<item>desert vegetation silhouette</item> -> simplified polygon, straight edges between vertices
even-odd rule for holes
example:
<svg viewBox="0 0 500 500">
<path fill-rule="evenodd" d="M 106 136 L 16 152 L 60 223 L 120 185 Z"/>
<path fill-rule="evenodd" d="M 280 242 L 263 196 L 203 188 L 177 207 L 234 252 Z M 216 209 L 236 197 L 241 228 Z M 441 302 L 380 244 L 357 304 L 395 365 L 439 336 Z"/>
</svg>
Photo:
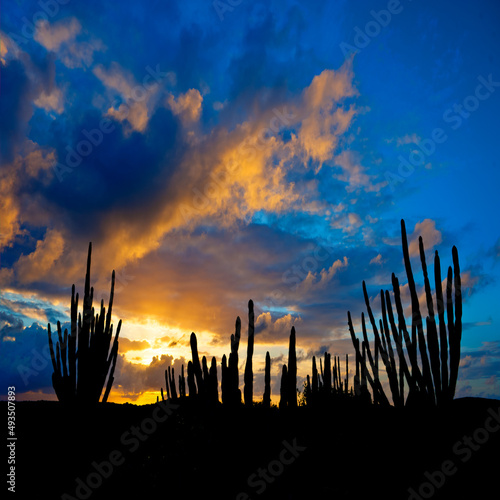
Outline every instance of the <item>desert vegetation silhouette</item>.
<svg viewBox="0 0 500 500">
<path fill-rule="evenodd" d="M 52 381 L 53 387 L 59 401 L 64 403 L 93 404 L 99 402 L 107 378 L 106 388 L 102 401 L 106 403 L 114 380 L 114 374 L 118 353 L 118 339 L 122 323 L 119 321 L 113 342 L 113 326 L 111 322 L 115 280 L 115 272 L 112 272 L 111 289 L 107 313 L 102 299 L 100 307 L 100 312 L 96 314 L 93 305 L 93 289 L 90 285 L 90 275 L 92 246 L 90 242 L 88 250 L 82 313 L 78 313 L 79 294 L 75 292 L 75 285 L 72 286 L 71 305 L 71 324 L 70 333 L 65 329 L 63 335 L 60 321 L 57 322 L 58 339 L 54 353 L 50 322 L 48 326 L 48 340 L 53 368 Z"/>
<path fill-rule="evenodd" d="M 61 483 L 51 487 L 61 492 L 63 500 L 130 497 L 153 498 L 168 492 L 193 498 L 201 496 L 247 500 L 254 498 L 366 498 L 381 490 L 386 498 L 458 498 L 479 493 L 475 476 L 495 478 L 494 461 L 485 444 L 485 429 L 493 429 L 491 422 L 500 422 L 498 401 L 479 398 L 455 398 L 459 369 L 462 332 L 462 290 L 458 252 L 455 248 L 443 283 L 439 253 L 435 252 L 431 287 L 423 239 L 417 240 L 424 285 L 418 286 L 412 270 L 406 227 L 401 220 L 401 242 L 407 285 L 392 274 L 390 290 L 380 290 L 380 312 L 378 318 L 365 282 L 361 286 L 366 309 L 357 323 L 347 311 L 346 331 L 350 333 L 354 355 L 324 352 L 312 357 L 311 371 L 299 388 L 297 370 L 299 337 L 293 325 L 289 334 L 288 355 L 280 367 L 276 385 L 271 384 L 272 359 L 269 350 L 265 355 L 263 393 L 256 394 L 254 383 L 255 309 L 251 299 L 245 319 L 246 335 L 242 333 L 242 319 L 238 316 L 219 367 L 216 356 L 200 355 L 196 333 L 190 335 L 191 360 L 176 369 L 169 365 L 158 383 L 159 393 L 155 405 L 108 404 L 118 358 L 121 320 L 114 335 L 111 321 L 114 295 L 114 271 L 108 308 L 102 300 L 97 314 L 92 305 L 94 292 L 90 284 L 91 244 L 88 252 L 82 313 L 78 311 L 79 296 L 72 285 L 70 333 L 58 321 L 55 347 L 49 325 L 48 336 L 53 368 L 52 383 L 60 403 L 26 412 L 39 453 L 25 456 L 37 465 L 39 482 L 43 482 L 57 462 Z M 245 360 L 239 352 L 242 336 L 247 338 Z M 461 464 L 474 454 L 473 468 Z M 57 435 L 45 431 L 56 421 Z M 39 494 L 34 481 L 32 491 Z"/>
<path fill-rule="evenodd" d="M 446 280 L 446 292 L 443 293 L 439 254 L 435 251 L 434 262 L 435 300 L 430 286 L 423 240 L 419 237 L 419 251 L 424 280 L 426 307 L 425 327 L 411 264 L 405 224 L 401 219 L 401 234 L 403 255 L 411 302 L 411 326 L 407 325 L 398 277 L 392 274 L 392 300 L 390 290 L 380 290 L 381 314 L 377 327 L 364 280 L 362 286 L 365 303 L 374 338 L 372 348 L 368 338 L 365 315 L 361 315 L 362 341 L 356 336 L 350 311 L 348 314 L 348 326 L 355 353 L 355 371 L 353 385 L 349 388 L 349 356 L 345 357 L 345 377 L 339 355 L 332 362 L 330 353 L 325 352 L 318 371 L 316 356 L 312 357 L 312 375 L 307 375 L 300 404 L 313 405 L 328 401 L 353 401 L 389 406 L 390 402 L 380 377 L 380 358 L 384 365 L 393 406 L 443 405 L 453 400 L 458 376 L 462 327 L 462 303 L 460 269 L 457 248 L 452 249 L 453 267 L 449 267 Z M 73 284 L 71 300 L 71 332 L 61 332 L 61 323 L 57 323 L 58 340 L 54 351 L 50 323 L 47 330 L 54 373 L 52 377 L 53 387 L 60 402 L 98 403 L 105 384 L 106 388 L 102 402 L 107 401 L 113 383 L 119 343 L 120 321 L 113 341 L 113 326 L 111 322 L 115 276 L 113 270 L 108 311 L 101 300 L 100 312 L 96 314 L 93 305 L 93 289 L 90 285 L 91 245 L 89 243 L 82 314 L 78 314 L 78 295 Z M 199 359 L 196 333 L 190 335 L 191 359 L 187 365 L 187 393 L 184 364 L 177 380 L 173 366 L 165 370 L 166 400 L 179 401 L 188 398 L 212 405 L 220 403 L 216 357 L 211 357 L 210 368 L 206 356 Z M 248 335 L 243 394 L 239 386 L 239 347 L 241 336 L 241 320 L 238 316 L 235 323 L 235 332 L 231 335 L 229 356 L 223 355 L 221 363 L 221 402 L 226 407 L 252 406 L 254 402 L 253 379 L 253 361 L 255 330 L 255 317 L 253 300 L 248 301 Z M 298 407 L 296 332 L 292 326 L 289 339 L 288 362 L 282 366 L 279 408 L 294 408 Z M 262 406 L 271 407 L 271 355 L 266 352 Z M 161 398 L 165 401 L 165 393 L 161 387 Z"/>
</svg>

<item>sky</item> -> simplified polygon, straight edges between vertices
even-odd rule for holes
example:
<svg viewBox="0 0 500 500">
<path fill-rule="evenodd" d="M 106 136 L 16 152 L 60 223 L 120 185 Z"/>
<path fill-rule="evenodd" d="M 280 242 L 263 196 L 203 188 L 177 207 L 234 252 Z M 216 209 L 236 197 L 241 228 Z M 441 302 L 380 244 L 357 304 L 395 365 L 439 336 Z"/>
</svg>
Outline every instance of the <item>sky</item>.
<svg viewBox="0 0 500 500">
<path fill-rule="evenodd" d="M 123 320 L 119 355 L 110 402 L 154 403 L 169 365 L 177 370 L 190 359 L 189 333 L 197 333 L 200 355 L 220 359 L 229 352 L 236 316 L 242 317 L 241 378 L 246 354 L 248 299 L 255 301 L 256 323 L 254 366 L 256 400 L 262 395 L 265 351 L 272 355 L 272 396 L 279 397 L 279 373 L 286 362 L 291 325 L 297 329 L 298 387 L 311 370 L 312 356 L 349 354 L 352 381 L 354 354 L 347 326 L 347 310 L 351 311 L 358 334 L 364 305 L 362 283 L 365 279 L 376 317 L 380 317 L 379 290 L 391 288 L 391 272 L 400 277 L 406 306 L 410 303 L 401 250 L 400 219 L 406 222 L 414 271 L 421 296 L 423 281 L 416 240 L 423 237 L 430 272 L 434 250 L 439 250 L 444 280 L 454 244 L 458 248 L 463 284 L 463 339 L 457 395 L 500 398 L 500 251 L 498 134 L 500 122 L 500 6 L 496 0 L 474 2 L 412 0 L 311 2 L 299 1 L 130 1 L 12 0 L 0 4 L 0 396 L 5 400 L 8 386 L 16 385 L 17 399 L 54 399 L 46 324 L 68 323 L 72 283 L 82 295 L 88 242 L 93 245 L 91 278 L 97 300 L 108 300 L 112 270 L 117 271 L 113 321 Z"/>
</svg>

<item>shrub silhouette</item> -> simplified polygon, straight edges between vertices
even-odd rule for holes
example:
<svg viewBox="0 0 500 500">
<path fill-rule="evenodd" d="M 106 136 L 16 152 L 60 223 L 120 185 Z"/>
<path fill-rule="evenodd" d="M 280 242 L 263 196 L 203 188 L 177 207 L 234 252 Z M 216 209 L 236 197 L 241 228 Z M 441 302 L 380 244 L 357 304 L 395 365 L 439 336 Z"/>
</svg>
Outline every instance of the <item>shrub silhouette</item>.
<svg viewBox="0 0 500 500">
<path fill-rule="evenodd" d="M 113 327 L 111 320 L 115 279 L 115 271 L 112 272 L 111 289 L 107 314 L 102 300 L 99 314 L 94 315 L 93 298 L 93 287 L 90 287 L 90 275 L 92 244 L 89 242 L 83 304 L 83 317 L 78 311 L 79 294 L 75 294 L 75 285 L 72 286 L 71 307 L 71 332 L 69 336 L 66 328 L 62 336 L 60 321 L 57 322 L 58 339 L 55 354 L 51 333 L 50 322 L 48 326 L 48 340 L 53 368 L 52 383 L 59 401 L 67 403 L 82 403 L 87 404 L 99 402 L 107 377 L 107 383 L 102 402 L 107 401 L 114 379 L 114 373 L 118 352 L 118 339 L 122 321 L 120 320 L 112 343 Z"/>
<path fill-rule="evenodd" d="M 439 254 L 435 251 L 434 264 L 434 276 L 436 299 L 436 308 L 432 295 L 427 269 L 423 240 L 419 237 L 419 252 L 424 278 L 424 287 L 428 314 L 425 321 L 427 335 L 425 335 L 419 301 L 410 261 L 406 231 L 404 220 L 401 220 L 401 231 L 403 255 L 411 298 L 412 321 L 411 328 L 411 339 L 406 323 L 398 278 L 392 273 L 392 287 L 397 316 L 397 324 L 394 315 L 390 291 L 380 291 L 382 314 L 378 328 L 371 308 L 365 282 L 363 280 L 363 292 L 368 315 L 375 338 L 373 356 L 367 336 L 365 316 L 361 314 L 361 322 L 363 338 L 361 352 L 359 340 L 355 334 L 350 313 L 348 311 L 348 323 L 352 341 L 356 352 L 356 365 L 355 390 L 358 395 L 367 390 L 365 379 L 369 382 L 375 403 L 386 405 L 390 404 L 379 379 L 378 356 L 382 358 L 387 373 L 394 406 L 403 406 L 407 404 L 425 403 L 433 405 L 444 405 L 454 398 L 458 375 L 462 329 L 462 304 L 460 271 L 457 247 L 452 248 L 453 266 L 448 268 L 446 291 L 446 304 L 443 297 Z M 391 338 L 391 332 L 398 358 L 397 364 Z M 435 314 L 437 309 L 439 327 L 439 337 Z M 405 400 L 405 384 L 408 388 L 409 394 Z M 406 355 L 404 349 L 403 340 L 406 347 Z"/>
</svg>

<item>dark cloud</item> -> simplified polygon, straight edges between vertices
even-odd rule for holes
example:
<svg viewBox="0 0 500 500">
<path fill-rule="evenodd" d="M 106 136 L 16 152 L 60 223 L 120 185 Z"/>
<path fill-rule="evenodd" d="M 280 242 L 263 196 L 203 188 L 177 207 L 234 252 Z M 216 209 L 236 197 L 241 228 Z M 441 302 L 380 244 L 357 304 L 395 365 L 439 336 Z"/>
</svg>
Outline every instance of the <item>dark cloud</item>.
<svg viewBox="0 0 500 500">
<path fill-rule="evenodd" d="M 26 122 L 31 115 L 32 109 L 31 99 L 33 96 L 31 92 L 31 85 L 22 62 L 17 60 L 12 60 L 7 66 L 2 68 L 2 99 L 0 99 L 0 113 L 3 118 L 0 122 L 0 161 L 7 163 L 13 160 L 14 152 L 25 131 Z"/>
</svg>

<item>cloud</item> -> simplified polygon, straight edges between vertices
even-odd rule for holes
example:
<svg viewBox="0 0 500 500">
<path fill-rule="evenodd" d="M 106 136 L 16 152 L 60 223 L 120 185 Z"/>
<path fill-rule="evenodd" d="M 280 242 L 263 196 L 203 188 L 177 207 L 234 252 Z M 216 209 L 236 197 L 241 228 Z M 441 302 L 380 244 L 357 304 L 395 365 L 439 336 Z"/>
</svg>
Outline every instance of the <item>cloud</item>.
<svg viewBox="0 0 500 500">
<path fill-rule="evenodd" d="M 76 41 L 77 37 L 84 34 L 79 20 L 74 17 L 70 17 L 52 24 L 47 21 L 41 21 L 37 23 L 34 39 L 47 50 L 56 53 L 59 60 L 67 67 L 72 69 L 92 66 L 94 52 L 99 51 L 104 51 L 106 48 L 102 41 L 94 37 L 89 37 L 84 41 Z"/>
<path fill-rule="evenodd" d="M 181 365 L 185 364 L 185 371 L 187 368 L 187 362 L 185 358 L 174 358 L 169 355 L 154 356 L 149 365 L 138 364 L 127 361 L 121 353 L 118 357 L 114 376 L 116 381 L 112 390 L 112 401 L 118 402 L 122 399 L 136 399 L 146 391 L 156 391 L 159 395 L 161 386 L 165 389 L 165 371 L 170 366 L 174 369 L 176 378 L 181 372 Z"/>
<path fill-rule="evenodd" d="M 48 21 L 41 21 L 37 24 L 35 34 L 34 36 L 35 40 L 48 50 L 57 52 L 63 43 L 73 40 L 81 31 L 81 24 L 76 18 L 72 17 L 58 22 L 51 25 Z"/>
<path fill-rule="evenodd" d="M 55 87 L 50 93 L 51 94 L 47 94 L 43 90 L 36 100 L 34 100 L 34 103 L 37 107 L 42 108 L 47 112 L 54 111 L 58 114 L 61 114 L 64 110 L 64 96 L 62 92 L 59 88 Z"/>
<path fill-rule="evenodd" d="M 256 342 L 275 343 L 281 343 L 289 338 L 292 325 L 296 327 L 302 323 L 301 318 L 288 314 L 273 320 L 271 312 L 265 312 L 258 315 L 255 321 L 255 328 Z"/>
<path fill-rule="evenodd" d="M 101 65 L 96 65 L 93 70 L 94 74 L 112 94 L 121 96 L 123 102 L 116 106 L 116 101 L 106 110 L 107 114 L 119 122 L 125 122 L 129 124 L 130 128 L 124 130 L 129 135 L 133 131 L 144 133 L 151 117 L 158 106 L 158 101 L 156 97 L 160 87 L 158 82 L 151 84 L 138 84 L 131 72 L 124 69 L 116 62 L 112 62 L 108 69 Z M 146 71 L 144 77 L 149 76 Z"/>
<path fill-rule="evenodd" d="M 179 95 L 177 99 L 171 93 L 167 99 L 167 104 L 174 114 L 174 115 L 179 116 L 184 126 L 187 126 L 198 121 L 199 120 L 202 108 L 203 97 L 197 89 L 190 89 L 185 93 Z"/>
<path fill-rule="evenodd" d="M 48 229 L 43 240 L 37 242 L 35 251 L 26 256 L 22 255 L 18 260 L 15 267 L 16 273 L 18 278 L 21 283 L 30 283 L 36 281 L 43 280 L 51 272 L 57 261 L 64 251 L 64 240 L 62 235 L 58 230 L 52 229 Z"/>
<path fill-rule="evenodd" d="M 345 150 L 335 156 L 334 160 L 335 164 L 341 167 L 343 171 L 342 174 L 335 174 L 334 177 L 338 180 L 347 183 L 346 190 L 351 192 L 357 189 L 361 188 L 366 192 L 378 192 L 388 183 L 384 181 L 378 183 L 374 182 L 374 177 L 366 173 L 366 168 L 361 165 L 360 161 L 359 154 L 350 150 Z"/>
<path fill-rule="evenodd" d="M 417 223 L 411 236 L 409 236 L 409 254 L 414 257 L 419 256 L 419 236 L 422 237 L 425 250 L 428 251 L 432 250 L 435 246 L 442 242 L 442 235 L 440 231 L 436 229 L 435 222 L 431 219 L 424 219 L 423 221 Z"/>
<path fill-rule="evenodd" d="M 323 268 L 319 273 L 313 273 L 309 271 L 305 279 L 298 285 L 298 292 L 307 294 L 314 289 L 324 289 L 340 269 L 346 268 L 348 265 L 348 258 L 344 256 L 343 260 L 337 260 L 327 269 Z"/>
<path fill-rule="evenodd" d="M 372 264 L 381 265 L 384 261 L 381 254 L 379 253 L 378 255 L 370 260 L 369 264 L 372 265 Z"/>
<path fill-rule="evenodd" d="M 146 340 L 140 340 L 142 341 L 135 340 L 131 340 L 125 337 L 119 337 L 119 349 L 120 353 L 125 353 L 131 351 L 138 351 L 147 349 L 151 347 L 150 343 Z"/>
<path fill-rule="evenodd" d="M 352 60 L 347 60 L 338 71 L 330 70 L 325 70 L 313 78 L 312 82 L 303 92 L 302 101 L 297 110 L 300 121 L 300 128 L 298 134 L 298 140 L 306 155 L 321 164 L 331 158 L 338 144 L 339 138 L 349 127 L 356 113 L 356 108 L 352 105 L 346 108 L 342 105 L 345 99 L 359 94 L 353 85 Z"/>
<path fill-rule="evenodd" d="M 0 210 L 2 214 L 0 221 L 0 250 L 13 244 L 15 237 L 24 233 L 20 225 L 28 219 L 28 211 L 24 210 L 24 190 L 31 184 L 34 179 L 38 179 L 43 183 L 49 182 L 52 177 L 51 167 L 54 162 L 55 156 L 52 150 L 42 147 L 28 140 L 23 145 L 23 149 L 11 163 L 4 163 L 0 172 Z"/>
<path fill-rule="evenodd" d="M 412 135 L 406 134 L 405 136 L 397 138 L 397 145 L 398 147 L 403 145 L 412 144 L 419 144 L 419 143 L 421 139 L 417 134 L 413 133 Z"/>
</svg>

